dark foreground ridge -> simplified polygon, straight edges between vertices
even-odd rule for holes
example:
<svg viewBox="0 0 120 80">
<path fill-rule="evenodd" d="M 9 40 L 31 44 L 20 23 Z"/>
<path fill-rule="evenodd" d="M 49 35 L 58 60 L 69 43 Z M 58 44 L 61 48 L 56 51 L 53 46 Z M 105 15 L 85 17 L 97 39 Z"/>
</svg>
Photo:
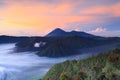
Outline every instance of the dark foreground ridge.
<svg viewBox="0 0 120 80">
<path fill-rule="evenodd" d="M 43 80 L 120 80 L 120 49 L 116 49 L 107 53 L 102 53 L 97 56 L 94 56 L 87 59 L 82 60 L 78 60 L 66 61 L 62 63 L 57 64 L 52 67 L 46 75 Z"/>
</svg>

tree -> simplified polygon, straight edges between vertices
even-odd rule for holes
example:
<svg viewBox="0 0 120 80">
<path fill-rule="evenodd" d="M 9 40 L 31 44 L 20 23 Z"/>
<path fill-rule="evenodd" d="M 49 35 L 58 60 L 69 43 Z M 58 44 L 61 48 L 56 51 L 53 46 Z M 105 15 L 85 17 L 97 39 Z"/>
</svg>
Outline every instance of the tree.
<svg viewBox="0 0 120 80">
<path fill-rule="evenodd" d="M 68 72 L 62 72 L 59 78 L 59 80 L 69 80 L 67 73 Z"/>
</svg>

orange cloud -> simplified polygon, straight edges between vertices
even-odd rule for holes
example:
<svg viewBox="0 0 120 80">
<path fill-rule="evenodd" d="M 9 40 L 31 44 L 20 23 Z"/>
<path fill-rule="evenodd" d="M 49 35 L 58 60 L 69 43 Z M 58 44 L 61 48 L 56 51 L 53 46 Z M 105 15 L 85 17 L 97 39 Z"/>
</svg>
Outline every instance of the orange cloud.
<svg viewBox="0 0 120 80">
<path fill-rule="evenodd" d="M 17 2 L 13 0 L 9 1 L 10 0 L 5 0 L 5 1 L 7 4 L 8 5 L 1 8 L 0 6 L 0 15 L 2 19 L 1 21 L 0 19 L 0 25 L 4 26 L 4 29 L 0 30 L 0 32 L 6 31 L 5 32 L 11 34 L 17 34 L 17 32 L 25 31 L 25 33 L 27 33 L 31 35 L 42 35 L 46 34 L 50 31 L 57 27 L 59 27 L 63 28 L 70 27 L 66 24 L 77 22 L 82 23 L 89 23 L 94 24 L 98 22 L 101 23 L 104 21 L 104 17 L 95 16 L 97 13 L 97 15 L 100 14 L 104 15 L 105 14 L 111 16 L 117 17 L 120 16 L 120 10 L 119 12 L 120 4 L 118 4 L 111 6 L 102 6 L 94 8 L 90 8 L 86 10 L 81 9 L 77 8 L 82 5 L 79 5 L 83 3 L 83 0 L 78 0 L 77 2 L 70 0 L 62 0 L 62 2 L 48 4 L 48 3 L 28 3 L 30 2 L 26 0 L 22 0 L 22 2 Z M 81 11 L 79 14 L 79 9 Z M 86 16 L 89 15 L 90 13 L 90 16 Z M 34 2 L 34 0 L 32 1 Z M 78 11 L 76 11 L 77 9 Z"/>
<path fill-rule="evenodd" d="M 15 21 L 9 20 L 4 20 L 0 21 L 0 25 L 1 24 L 8 26 L 11 26 L 20 27 L 17 29 L 21 28 L 25 28 L 23 27 L 30 28 L 34 28 L 40 30 L 46 30 L 46 33 L 51 30 L 55 28 L 55 27 L 59 27 L 64 28 L 68 25 L 65 24 L 75 22 L 80 21 L 78 22 L 83 22 L 87 20 L 91 20 L 91 17 L 87 17 L 77 16 L 53 16 L 55 17 L 47 16 L 42 16 L 38 18 L 26 18 L 28 19 L 25 18 L 21 19 L 23 20 L 19 19 Z"/>
<path fill-rule="evenodd" d="M 120 3 L 117 4 L 112 7 L 111 6 L 111 11 L 112 15 L 116 17 L 120 17 Z"/>
<path fill-rule="evenodd" d="M 3 19 L 0 23 L 1 24 L 7 28 L 8 27 L 15 28 L 15 30 L 20 31 L 18 30 L 23 30 L 24 28 L 28 28 L 25 30 L 29 30 L 29 28 L 31 28 L 34 30 L 30 33 L 36 34 L 33 32 L 42 31 L 44 30 L 45 31 L 41 33 L 45 34 L 49 32 L 47 31 L 50 31 L 57 27 L 65 28 L 67 23 L 76 22 L 83 22 L 89 20 L 91 20 L 91 17 L 79 16 L 71 14 L 73 9 L 73 5 L 71 5 L 67 3 L 63 3 L 60 5 L 42 5 L 42 4 L 40 5 L 36 4 L 28 5 L 28 4 L 26 5 L 22 4 L 22 5 L 18 3 L 14 3 L 13 5 L 7 5 L 10 7 L 5 7 L 1 9 L 0 10 L 0 14 L 3 18 Z M 8 31 L 10 32 L 9 28 Z"/>
<path fill-rule="evenodd" d="M 80 14 L 87 15 L 94 15 L 92 16 L 97 15 L 103 15 L 111 17 L 120 17 L 120 9 L 119 11 L 120 7 L 120 3 L 117 4 L 108 6 L 100 6 L 92 8 L 86 9 L 88 10 L 82 10 L 84 11 L 80 12 Z"/>
</svg>

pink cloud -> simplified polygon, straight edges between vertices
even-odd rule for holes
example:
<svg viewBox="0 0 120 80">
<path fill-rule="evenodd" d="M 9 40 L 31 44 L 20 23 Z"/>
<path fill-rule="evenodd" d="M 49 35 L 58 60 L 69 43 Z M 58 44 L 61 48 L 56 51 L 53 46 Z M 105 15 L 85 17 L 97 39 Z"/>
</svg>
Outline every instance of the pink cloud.
<svg viewBox="0 0 120 80">
<path fill-rule="evenodd" d="M 82 9 L 84 6 L 87 0 L 76 0 L 78 1 L 72 0 L 53 0 L 53 2 L 49 3 L 48 2 L 44 0 L 40 2 L 37 2 L 37 0 L 29 0 L 31 1 L 25 0 L 7 0 L 2 1 L 5 2 L 7 5 L 1 8 L 0 6 L 0 15 L 4 19 L 0 20 L 0 24 L 5 27 L 4 28 L 2 27 L 0 31 L 5 31 L 5 33 L 13 34 L 13 32 L 17 32 L 16 33 L 20 30 L 21 31 L 27 31 L 28 34 L 32 35 L 44 35 L 46 34 L 55 28 L 58 27 L 62 28 L 63 29 L 70 28 L 72 27 L 67 24 L 77 23 L 79 23 L 83 24 L 83 26 L 79 25 L 75 27 L 75 29 L 79 29 L 78 26 L 82 27 L 85 26 L 88 28 L 92 25 L 98 24 L 102 24 L 108 21 L 108 17 L 120 17 L 120 3 L 119 3 L 112 5 L 106 6 L 102 5 L 98 7 L 93 6 L 88 8 Z M 98 28 L 96 31 L 102 31 L 102 30 Z M 72 26 L 77 25 L 75 24 Z M 98 16 L 101 15 L 103 16 Z"/>
<path fill-rule="evenodd" d="M 111 37 L 120 37 L 120 30 L 116 30 L 118 31 L 105 31 L 97 33 L 93 32 L 87 32 L 98 36 Z"/>
<path fill-rule="evenodd" d="M 90 33 L 98 36 L 111 37 L 120 37 L 120 30 L 117 30 L 113 31 L 115 30 L 110 31 L 105 28 L 97 27 L 99 28 L 97 28 L 94 30 L 89 31 L 88 33 Z"/>
<path fill-rule="evenodd" d="M 117 4 L 106 6 L 102 6 L 94 7 L 81 11 L 80 14 L 87 15 L 94 15 L 92 16 L 98 15 L 102 15 L 103 16 L 104 15 L 107 17 L 120 17 L 120 9 L 119 11 L 120 7 L 120 3 L 117 3 Z M 101 16 L 100 16 L 100 17 L 101 17 Z"/>
<path fill-rule="evenodd" d="M 107 31 L 107 29 L 105 28 L 100 28 L 102 27 L 98 28 L 96 28 L 96 29 L 89 32 L 95 33 L 99 33 Z"/>
</svg>

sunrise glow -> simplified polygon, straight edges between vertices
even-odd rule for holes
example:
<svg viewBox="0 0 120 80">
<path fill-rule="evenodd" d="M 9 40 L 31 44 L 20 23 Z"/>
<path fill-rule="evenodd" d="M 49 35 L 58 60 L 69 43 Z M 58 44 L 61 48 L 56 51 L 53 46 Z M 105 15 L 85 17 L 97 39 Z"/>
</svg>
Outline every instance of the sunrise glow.
<svg viewBox="0 0 120 80">
<path fill-rule="evenodd" d="M 0 0 L 0 35 L 15 35 L 20 36 L 24 35 L 35 36 L 43 36 L 52 30 L 58 27 L 68 31 L 75 30 L 83 31 L 94 34 L 98 35 L 107 36 L 119 36 L 120 34 L 120 9 L 120 1 L 118 0 Z M 100 29 L 98 28 L 102 29 L 100 31 L 95 29 Z"/>
</svg>

